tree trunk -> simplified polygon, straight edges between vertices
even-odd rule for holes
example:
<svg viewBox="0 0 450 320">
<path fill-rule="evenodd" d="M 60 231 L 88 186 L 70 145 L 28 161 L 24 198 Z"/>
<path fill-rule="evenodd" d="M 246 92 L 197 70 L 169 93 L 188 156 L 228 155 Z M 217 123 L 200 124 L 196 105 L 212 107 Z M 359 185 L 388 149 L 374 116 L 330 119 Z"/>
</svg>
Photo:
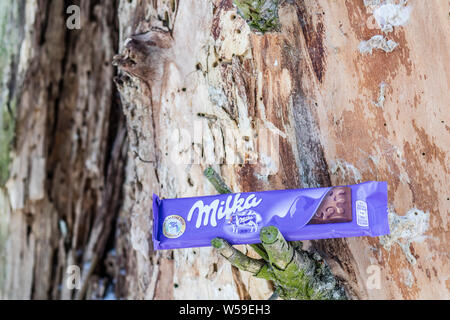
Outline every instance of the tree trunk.
<svg viewBox="0 0 450 320">
<path fill-rule="evenodd" d="M 270 283 L 233 268 L 210 248 L 154 252 L 152 241 L 152 193 L 168 198 L 214 194 L 215 190 L 203 176 L 203 170 L 211 164 L 235 192 L 351 184 L 371 180 L 383 180 L 389 183 L 391 236 L 378 238 L 350 238 L 306 242 L 309 249 L 321 253 L 354 299 L 402 299 L 429 298 L 448 299 L 447 235 L 449 206 L 449 120 L 446 114 L 449 68 L 447 36 L 448 5 L 442 1 L 408 1 L 412 11 L 402 11 L 404 21 L 396 23 L 393 32 L 383 34 L 373 15 L 380 1 L 285 0 L 278 3 L 278 17 L 269 31 L 233 5 L 233 0 L 55 1 L 46 0 L 32 1 L 21 0 L 6 6 L 2 24 L 12 30 L 4 42 L 0 67 L 2 82 L 2 144 L 0 158 L 5 185 L 0 191 L 0 298 L 85 299 L 108 298 L 150 299 L 268 299 L 274 290 Z M 75 4 L 81 7 L 81 30 L 66 29 L 66 7 Z M 71 289 L 71 266 L 81 267 L 80 288 Z M 381 34 L 384 40 L 363 42 Z M 119 71 L 112 64 L 115 53 L 122 53 L 114 59 Z"/>
<path fill-rule="evenodd" d="M 105 277 L 105 249 L 111 246 L 118 210 L 120 206 L 126 154 L 126 131 L 113 82 L 114 71 L 111 61 L 117 49 L 118 37 L 116 22 L 117 8 L 111 1 L 81 1 L 81 30 L 69 30 L 66 26 L 66 3 L 62 1 L 18 1 L 9 11 L 25 21 L 14 21 L 20 29 L 18 43 L 20 50 L 12 58 L 9 86 L 16 90 L 9 92 L 8 101 L 15 101 L 15 131 L 14 150 L 6 189 L 2 189 L 2 223 L 8 234 L 2 242 L 2 279 L 0 288 L 1 298 L 34 299 L 87 297 L 97 277 Z M 82 287 L 80 291 L 69 290 L 65 283 L 68 267 L 72 265 L 80 265 L 83 276 Z"/>
</svg>

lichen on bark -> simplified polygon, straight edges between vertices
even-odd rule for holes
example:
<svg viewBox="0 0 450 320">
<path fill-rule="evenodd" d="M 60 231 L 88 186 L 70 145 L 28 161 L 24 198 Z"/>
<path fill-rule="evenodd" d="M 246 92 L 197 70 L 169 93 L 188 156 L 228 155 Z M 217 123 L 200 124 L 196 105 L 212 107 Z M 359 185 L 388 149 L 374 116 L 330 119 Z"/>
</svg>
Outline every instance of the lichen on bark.
<svg viewBox="0 0 450 320">
<path fill-rule="evenodd" d="M 279 23 L 278 8 L 279 0 L 234 0 L 233 3 L 237 7 L 239 15 L 243 17 L 247 22 L 250 27 L 253 31 L 258 32 L 264 33 L 272 31 L 277 31 L 279 28 Z"/>
<path fill-rule="evenodd" d="M 13 145 L 15 129 L 16 98 L 14 93 L 17 79 L 17 75 L 13 72 L 18 62 L 19 47 L 22 30 L 20 18 L 22 12 L 21 1 L 1 1 L 0 4 L 0 300 L 5 298 L 1 290 L 7 278 L 7 270 L 8 266 L 6 246 L 9 222 L 11 211 L 8 195 L 4 186 L 10 174 L 11 153 Z"/>
<path fill-rule="evenodd" d="M 24 28 L 23 24 L 24 14 L 24 3 L 21 1 L 2 1 L 0 4 L 0 186 L 4 185 L 9 176 L 9 172 L 11 160 L 11 152 L 14 140 L 16 106 L 17 102 L 16 97 L 19 90 L 18 85 L 21 75 L 17 74 L 17 67 L 19 63 L 20 57 L 19 58 L 21 41 L 24 35 Z"/>
<path fill-rule="evenodd" d="M 15 28 L 15 22 L 19 21 L 18 17 L 20 14 L 19 1 L 10 2 L 6 1 L 0 3 L 0 93 L 0 186 L 4 185 L 9 175 L 9 166 L 11 161 L 11 157 L 10 153 L 14 137 L 15 121 L 15 107 L 16 103 L 14 95 L 15 75 L 12 74 L 13 70 L 12 65 L 17 63 L 17 59 L 20 28 Z"/>
<path fill-rule="evenodd" d="M 11 160 L 11 148 L 13 143 L 14 137 L 14 127 L 15 129 L 14 113 L 15 107 L 9 108 L 4 105 L 1 106 L 0 121 L 0 186 L 4 185 L 9 176 L 9 168 Z"/>
<path fill-rule="evenodd" d="M 287 242 L 277 227 L 271 226 L 261 228 L 260 235 L 261 244 L 250 245 L 263 259 L 254 259 L 247 256 L 240 251 L 234 248 L 224 239 L 216 238 L 211 241 L 212 246 L 233 265 L 241 270 L 250 272 L 254 277 L 265 279 L 273 282 L 276 288 L 275 295 L 287 300 L 345 300 L 347 296 L 344 289 L 331 271 L 328 265 L 318 253 L 312 253 L 301 249 L 301 245 L 297 242 Z M 204 173 L 206 177 L 215 187 L 217 191 L 222 194 L 230 192 L 222 178 L 211 168 L 207 168 Z"/>
</svg>

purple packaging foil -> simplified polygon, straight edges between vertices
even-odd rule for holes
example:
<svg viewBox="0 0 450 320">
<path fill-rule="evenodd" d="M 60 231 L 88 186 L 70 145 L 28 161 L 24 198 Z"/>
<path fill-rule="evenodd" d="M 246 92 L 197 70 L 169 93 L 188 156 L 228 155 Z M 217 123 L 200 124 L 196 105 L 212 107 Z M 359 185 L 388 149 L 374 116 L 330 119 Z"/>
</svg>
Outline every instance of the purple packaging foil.
<svg viewBox="0 0 450 320">
<path fill-rule="evenodd" d="M 157 195 L 153 195 L 153 213 L 154 217 L 153 240 L 155 250 L 159 250 L 210 246 L 211 240 L 217 237 L 222 238 L 233 244 L 251 244 L 260 242 L 259 233 L 263 226 L 276 226 L 288 241 L 293 241 L 364 236 L 377 236 L 389 234 L 387 202 L 387 182 L 367 182 L 361 184 L 348 186 L 310 189 L 298 189 L 217 195 L 200 197 L 160 200 Z"/>
</svg>

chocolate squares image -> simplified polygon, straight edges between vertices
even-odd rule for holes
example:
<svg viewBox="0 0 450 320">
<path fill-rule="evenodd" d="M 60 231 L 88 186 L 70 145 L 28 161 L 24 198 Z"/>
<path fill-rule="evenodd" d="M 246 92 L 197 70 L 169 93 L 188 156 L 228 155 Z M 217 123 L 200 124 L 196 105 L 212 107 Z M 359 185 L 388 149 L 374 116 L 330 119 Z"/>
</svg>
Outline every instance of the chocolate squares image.
<svg viewBox="0 0 450 320">
<path fill-rule="evenodd" d="M 313 217 L 308 224 L 322 224 L 337 223 L 352 222 L 352 212 L 351 191 L 351 187 L 334 187 L 329 191 L 323 199 L 319 207 Z"/>
</svg>

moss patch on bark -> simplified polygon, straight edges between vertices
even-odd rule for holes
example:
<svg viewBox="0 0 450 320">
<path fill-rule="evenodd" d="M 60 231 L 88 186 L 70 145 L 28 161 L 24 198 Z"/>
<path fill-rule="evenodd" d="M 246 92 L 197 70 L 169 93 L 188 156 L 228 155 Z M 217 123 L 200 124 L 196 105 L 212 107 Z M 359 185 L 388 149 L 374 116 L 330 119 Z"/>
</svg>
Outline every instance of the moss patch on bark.
<svg viewBox="0 0 450 320">
<path fill-rule="evenodd" d="M 21 10 L 23 11 L 23 3 L 20 1 L 2 1 L 0 4 L 0 186 L 4 185 L 9 176 L 9 170 L 11 159 L 11 152 L 14 138 L 15 126 L 15 119 L 16 103 L 14 90 L 15 86 L 13 73 L 18 59 L 20 31 L 21 28 L 17 26 L 20 22 Z"/>
<path fill-rule="evenodd" d="M 4 185 L 9 177 L 9 173 L 11 158 L 11 152 L 14 138 L 15 126 L 14 114 L 15 106 L 10 108 L 3 106 L 1 107 L 0 124 L 0 186 Z"/>
</svg>

